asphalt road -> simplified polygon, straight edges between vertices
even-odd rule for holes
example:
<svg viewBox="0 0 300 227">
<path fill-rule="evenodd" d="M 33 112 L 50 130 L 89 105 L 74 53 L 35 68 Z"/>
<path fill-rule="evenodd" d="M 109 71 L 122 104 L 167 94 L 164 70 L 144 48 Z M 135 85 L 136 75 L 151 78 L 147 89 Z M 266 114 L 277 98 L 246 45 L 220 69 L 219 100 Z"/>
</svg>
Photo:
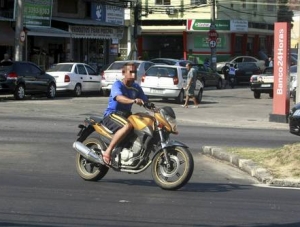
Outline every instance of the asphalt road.
<svg viewBox="0 0 300 227">
<path fill-rule="evenodd" d="M 254 99 L 244 97 L 247 92 L 246 88 L 232 90 L 207 90 L 200 109 L 183 109 L 173 102 L 167 103 L 155 100 L 156 105 L 171 105 L 177 114 L 180 128 L 179 140 L 189 145 L 195 160 L 195 171 L 189 183 L 181 190 L 173 192 L 161 190 L 153 181 L 149 170 L 141 174 L 133 175 L 110 171 L 104 179 L 98 182 L 84 182 L 76 173 L 74 162 L 75 153 L 70 145 L 76 139 L 77 125 L 87 116 L 101 113 L 106 104 L 107 97 L 90 97 L 74 98 L 60 95 L 56 100 L 36 99 L 21 101 L 4 98 L 0 101 L 0 183 L 0 226 L 220 226 L 224 227 L 243 226 L 300 226 L 299 214 L 300 208 L 298 204 L 298 190 L 291 190 L 276 188 L 266 188 L 247 174 L 234 167 L 202 155 L 199 150 L 202 145 L 227 144 L 239 139 L 241 144 L 247 143 L 247 137 L 255 137 L 249 141 L 262 140 L 262 144 L 269 141 L 281 143 L 297 141 L 297 137 L 289 134 L 287 124 L 271 123 L 263 116 L 268 115 L 269 110 L 262 110 L 262 106 L 269 108 L 272 99 L 255 100 L 260 106 L 256 108 L 264 113 L 259 114 L 244 108 L 250 105 L 255 105 Z M 225 119 L 221 118 L 232 109 L 233 113 Z M 249 127 L 245 127 L 249 121 L 254 123 Z M 244 116 L 245 112 L 250 112 L 249 116 Z M 140 106 L 134 108 L 141 111 Z"/>
</svg>

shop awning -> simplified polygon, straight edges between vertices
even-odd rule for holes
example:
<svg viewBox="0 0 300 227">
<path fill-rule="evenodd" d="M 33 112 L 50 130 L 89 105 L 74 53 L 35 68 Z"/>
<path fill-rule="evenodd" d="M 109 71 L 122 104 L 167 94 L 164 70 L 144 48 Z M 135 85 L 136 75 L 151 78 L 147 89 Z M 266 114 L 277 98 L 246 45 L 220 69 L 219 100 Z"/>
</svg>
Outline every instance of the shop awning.
<svg viewBox="0 0 300 227">
<path fill-rule="evenodd" d="M 88 19 L 82 19 L 70 18 L 52 17 L 52 20 L 56 21 L 65 22 L 70 24 L 83 25 L 103 26 L 118 27 L 125 27 L 122 25 L 118 25 L 111 23 L 104 22 Z"/>
<path fill-rule="evenodd" d="M 71 36 L 70 32 L 63 30 L 51 27 L 27 27 L 27 35 L 30 36 L 36 36 L 53 37 L 57 37 L 70 38 Z"/>
<path fill-rule="evenodd" d="M 10 27 L 10 23 L 8 22 L 0 22 L 0 46 L 14 46 L 15 34 L 14 30 Z"/>
<path fill-rule="evenodd" d="M 155 33 L 162 34 L 172 34 L 181 33 L 186 30 L 186 26 L 141 26 L 141 31 L 143 34 L 147 33 L 151 33 L 151 34 Z"/>
</svg>

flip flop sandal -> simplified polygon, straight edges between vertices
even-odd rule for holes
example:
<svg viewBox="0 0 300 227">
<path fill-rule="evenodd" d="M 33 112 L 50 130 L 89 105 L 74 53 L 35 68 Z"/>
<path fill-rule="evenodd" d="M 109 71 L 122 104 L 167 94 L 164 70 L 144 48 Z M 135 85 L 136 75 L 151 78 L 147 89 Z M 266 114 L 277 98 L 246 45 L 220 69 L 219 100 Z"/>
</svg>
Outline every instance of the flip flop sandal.
<svg viewBox="0 0 300 227">
<path fill-rule="evenodd" d="M 109 167 L 111 167 L 111 157 L 109 155 L 103 154 L 102 155 L 102 159 L 105 165 Z"/>
</svg>

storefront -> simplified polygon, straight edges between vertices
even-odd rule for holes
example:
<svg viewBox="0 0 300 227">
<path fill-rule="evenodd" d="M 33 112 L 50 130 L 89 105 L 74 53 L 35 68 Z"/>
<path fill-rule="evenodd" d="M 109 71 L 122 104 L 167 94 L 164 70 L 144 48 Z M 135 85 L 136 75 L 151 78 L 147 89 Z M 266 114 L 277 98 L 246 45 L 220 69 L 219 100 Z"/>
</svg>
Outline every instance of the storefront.
<svg viewBox="0 0 300 227">
<path fill-rule="evenodd" d="M 13 22 L 7 21 L 0 21 L 0 61 L 1 61 L 5 53 L 7 53 L 11 56 L 9 57 L 13 57 L 13 50 L 15 37 L 15 33 L 11 26 L 11 23 Z"/>
<path fill-rule="evenodd" d="M 67 31 L 51 27 L 29 27 L 25 29 L 26 31 L 26 36 L 27 36 L 23 45 L 25 56 L 24 60 L 32 61 L 38 65 L 45 70 L 49 68 L 53 64 L 66 61 L 70 52 L 70 48 L 68 48 L 70 45 L 70 33 Z"/>
</svg>

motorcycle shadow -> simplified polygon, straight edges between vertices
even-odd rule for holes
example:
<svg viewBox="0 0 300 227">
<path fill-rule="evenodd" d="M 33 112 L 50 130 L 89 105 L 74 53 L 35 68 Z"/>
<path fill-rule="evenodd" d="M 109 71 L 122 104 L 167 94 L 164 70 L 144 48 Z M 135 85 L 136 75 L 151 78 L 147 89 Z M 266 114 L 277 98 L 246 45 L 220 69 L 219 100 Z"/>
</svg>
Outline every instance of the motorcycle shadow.
<svg viewBox="0 0 300 227">
<path fill-rule="evenodd" d="M 202 192 L 200 193 L 209 192 L 217 192 L 215 193 L 222 192 L 226 192 L 238 190 L 248 190 L 254 187 L 250 185 L 230 184 L 206 183 L 200 183 L 190 182 L 192 183 L 187 183 L 186 185 L 179 189 L 174 191 L 187 192 Z M 111 183 L 116 184 L 123 185 L 122 189 L 124 185 L 131 186 L 153 187 L 155 187 L 159 189 L 161 189 L 156 185 L 154 181 L 150 180 L 137 180 L 131 179 L 129 180 L 102 180 L 101 182 Z"/>
</svg>

